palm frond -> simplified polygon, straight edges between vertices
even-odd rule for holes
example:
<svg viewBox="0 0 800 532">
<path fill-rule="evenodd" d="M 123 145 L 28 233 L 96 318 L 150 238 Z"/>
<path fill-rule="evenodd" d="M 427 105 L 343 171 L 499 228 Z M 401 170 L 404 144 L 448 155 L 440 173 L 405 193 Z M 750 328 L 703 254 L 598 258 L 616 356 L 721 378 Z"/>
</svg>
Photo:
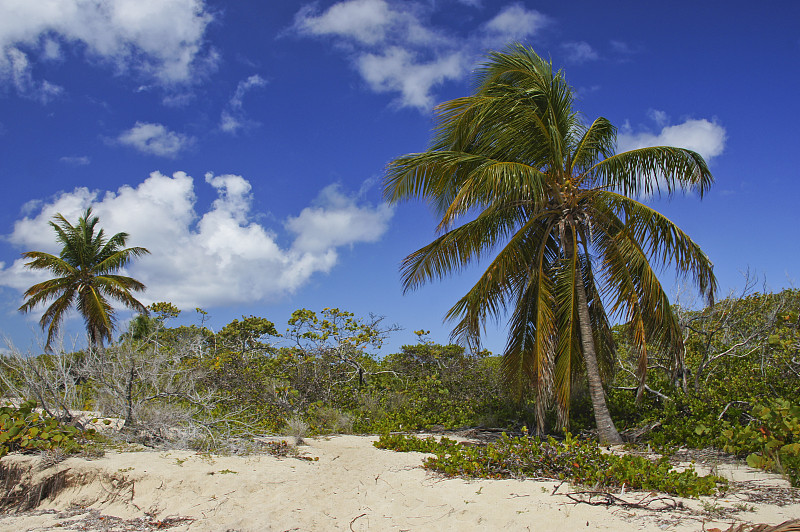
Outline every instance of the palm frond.
<svg viewBox="0 0 800 532">
<path fill-rule="evenodd" d="M 552 265 L 555 255 L 553 248 L 554 240 L 546 234 L 541 239 L 541 243 L 526 288 L 519 291 L 519 296 L 509 321 L 509 335 L 502 361 L 502 369 L 505 381 L 516 396 L 520 397 L 526 384 L 532 385 L 536 395 L 536 420 L 539 433 L 544 429 L 545 415 L 552 389 L 553 376 L 552 371 L 555 354 L 555 338 L 556 324 L 554 318 L 554 304 L 552 276 Z"/>
<path fill-rule="evenodd" d="M 56 337 L 65 316 L 67 312 L 72 305 L 76 294 L 75 290 L 68 290 L 61 293 L 61 295 L 46 309 L 39 322 L 43 330 L 46 326 L 48 330 L 47 334 L 46 347 L 47 350 L 52 344 L 52 342 Z"/>
<path fill-rule="evenodd" d="M 36 270 L 48 270 L 54 274 L 60 276 L 67 276 L 76 274 L 76 269 L 70 264 L 59 257 L 44 252 L 32 251 L 21 253 L 22 257 L 31 260 L 25 264 L 25 267 Z"/>
<path fill-rule="evenodd" d="M 616 138 L 616 129 L 606 118 L 598 117 L 584 132 L 571 156 L 570 172 L 573 174 L 581 174 L 599 160 L 604 159 L 612 155 Z"/>
<path fill-rule="evenodd" d="M 104 340 L 111 340 L 112 336 L 112 332 L 115 326 L 115 316 L 114 309 L 96 287 L 91 285 L 86 285 L 77 293 L 77 309 L 83 317 L 92 342 L 98 342 Z"/>
<path fill-rule="evenodd" d="M 708 304 L 713 304 L 717 288 L 712 263 L 698 245 L 674 223 L 665 216 L 653 209 L 633 199 L 609 191 L 599 191 L 593 198 L 595 209 L 599 216 L 605 216 L 607 212 L 613 212 L 615 218 L 623 219 L 633 240 L 642 243 L 650 261 L 654 261 L 662 267 L 674 268 L 681 277 L 691 276 L 693 282 L 700 292 L 706 299 Z"/>
<path fill-rule="evenodd" d="M 146 248 L 140 247 L 135 247 L 116 250 L 112 253 L 100 255 L 99 260 L 92 268 L 92 272 L 97 275 L 109 274 L 118 271 L 128 265 L 134 258 L 143 256 L 151 253 Z"/>
<path fill-rule="evenodd" d="M 578 254 L 573 252 L 571 256 L 566 256 L 560 260 L 554 276 L 555 280 L 553 292 L 555 303 L 555 315 L 557 326 L 557 338 L 556 353 L 554 363 L 554 394 L 559 418 L 563 427 L 569 427 L 569 408 L 572 391 L 573 365 L 577 354 L 581 352 L 578 341 L 580 337 L 579 322 L 577 315 L 577 307 L 576 278 L 579 272 Z M 573 232 L 565 237 L 572 240 L 572 250 L 576 248 L 575 236 Z"/>
<path fill-rule="evenodd" d="M 618 192 L 626 196 L 645 197 L 666 194 L 670 196 L 676 192 L 690 190 L 698 194 L 701 198 L 713 182 L 713 177 L 701 155 L 691 150 L 665 146 L 636 149 L 614 155 L 599 162 L 589 169 L 587 173 L 596 177 L 598 186 Z"/>
</svg>

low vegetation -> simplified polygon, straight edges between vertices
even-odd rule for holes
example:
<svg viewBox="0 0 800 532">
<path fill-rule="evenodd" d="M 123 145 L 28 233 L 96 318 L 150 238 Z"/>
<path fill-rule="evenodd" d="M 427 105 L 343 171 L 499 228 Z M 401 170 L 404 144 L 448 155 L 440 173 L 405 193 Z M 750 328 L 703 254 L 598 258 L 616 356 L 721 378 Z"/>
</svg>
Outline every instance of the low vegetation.
<svg viewBox="0 0 800 532">
<path fill-rule="evenodd" d="M 17 407 L 6 406 L 0 408 L 0 457 L 12 452 L 38 452 L 58 449 L 67 454 L 80 451 L 84 437 L 93 435 L 94 430 L 82 431 L 71 425 L 63 423 L 57 419 L 36 411 L 36 401 L 28 401 Z"/>
<path fill-rule="evenodd" d="M 388 355 L 379 353 L 384 340 L 396 329 L 374 316 L 360 318 L 340 309 L 298 310 L 283 333 L 268 319 L 251 316 L 235 320 L 216 333 L 204 326 L 204 314 L 198 313 L 200 325 L 169 327 L 169 321 L 181 311 L 161 302 L 131 322 L 128 330 L 106 348 L 32 355 L 14 352 L 1 358 L 0 380 L 4 396 L 36 400 L 0 409 L 0 453 L 39 451 L 53 447 L 76 453 L 84 441 L 84 428 L 71 412 L 85 410 L 120 420 L 122 438 L 150 445 L 232 453 L 250 452 L 261 447 L 250 443 L 255 435 L 285 434 L 302 443 L 303 437 L 338 432 L 382 434 L 481 427 L 516 434 L 536 423 L 536 396 L 510 397 L 503 384 L 499 358 L 488 352 L 432 342 L 425 331 L 417 331 L 419 341 Z M 630 355 L 625 324 L 614 328 L 618 359 L 606 385 L 610 412 L 628 443 L 652 447 L 667 455 L 677 447 L 714 448 L 740 457 L 752 466 L 780 473 L 800 486 L 800 376 L 798 316 L 800 290 L 786 290 L 779 293 L 742 293 L 700 310 L 677 308 L 687 349 L 681 358 L 653 349 L 649 351 L 650 372 L 644 394 L 637 403 L 637 379 L 629 369 L 637 355 Z M 595 428 L 586 386 L 575 385 L 571 396 L 573 416 L 567 434 L 559 425 L 555 406 L 545 404 L 547 433 L 562 439 L 508 436 L 489 446 L 472 446 L 400 436 L 383 436 L 380 445 L 400 450 L 419 450 L 435 454 L 425 465 L 444 474 L 483 477 L 553 477 L 606 488 L 651 489 L 682 495 L 703 495 L 725 487 L 714 477 L 699 477 L 694 471 L 674 472 L 665 459 L 652 462 L 640 457 L 611 456 L 591 441 Z"/>
<path fill-rule="evenodd" d="M 374 445 L 379 448 L 430 453 L 436 455 L 424 461 L 425 467 L 448 476 L 464 476 L 476 478 L 538 478 L 565 480 L 598 490 L 625 489 L 663 492 L 684 497 L 693 497 L 716 494 L 727 486 L 726 480 L 713 475 L 699 476 L 692 466 L 679 471 L 675 470 L 666 456 L 654 461 L 640 456 L 611 454 L 603 451 L 596 441 L 573 438 L 569 433 L 562 442 L 551 437 L 545 440 L 528 436 L 512 437 L 503 434 L 499 441 L 485 445 L 466 445 L 443 437 L 439 442 L 432 437 L 423 439 L 401 434 L 392 435 L 384 434 Z"/>
</svg>

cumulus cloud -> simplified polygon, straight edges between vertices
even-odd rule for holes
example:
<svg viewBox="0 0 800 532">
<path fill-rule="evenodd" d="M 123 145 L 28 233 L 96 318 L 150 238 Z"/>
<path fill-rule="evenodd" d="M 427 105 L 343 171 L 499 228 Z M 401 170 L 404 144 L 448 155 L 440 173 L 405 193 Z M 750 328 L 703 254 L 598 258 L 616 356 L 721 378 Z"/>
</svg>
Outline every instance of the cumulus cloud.
<svg viewBox="0 0 800 532">
<path fill-rule="evenodd" d="M 433 91 L 446 82 L 463 79 L 486 47 L 501 46 L 511 41 L 530 38 L 548 22 L 545 16 L 518 3 L 505 6 L 492 18 L 476 28 L 469 36 L 459 37 L 429 23 L 430 15 L 435 6 L 411 1 L 383 0 L 343 0 L 320 12 L 316 4 L 305 5 L 296 13 L 292 31 L 301 36 L 329 39 L 348 55 L 355 69 L 373 92 L 397 94 L 394 103 L 401 107 L 412 107 L 427 113 L 434 102 Z M 478 8 L 480 1 L 461 0 Z"/>
<path fill-rule="evenodd" d="M 258 75 L 252 75 L 239 83 L 235 92 L 231 98 L 226 108 L 222 111 L 220 123 L 220 129 L 229 133 L 235 133 L 240 129 L 245 126 L 252 123 L 246 119 L 243 109 L 243 99 L 246 93 L 255 88 L 263 87 L 268 83 L 265 79 Z"/>
<path fill-rule="evenodd" d="M 205 175 L 205 185 L 213 188 L 217 196 L 207 212 L 196 213 L 195 181 L 183 171 L 168 176 L 155 172 L 137 186 L 123 186 L 115 192 L 103 192 L 79 188 L 50 200 L 31 205 L 29 214 L 17 221 L 8 240 L 19 247 L 57 253 L 59 248 L 47 223 L 57 212 L 74 221 L 90 204 L 108 234 L 124 231 L 131 235 L 128 245 L 147 247 L 152 253 L 134 262 L 126 273 L 144 282 L 149 290 L 139 299 L 145 303 L 168 300 L 183 308 L 208 307 L 224 305 L 274 301 L 295 291 L 317 273 L 330 271 L 338 261 L 337 249 L 363 242 L 375 242 L 385 233 L 393 210 L 386 205 L 374 206 L 362 203 L 333 186 L 323 189 L 312 205 L 284 221 L 285 232 L 294 238 L 289 246 L 279 246 L 276 231 L 253 221 L 251 184 L 239 175 Z M 0 285 L 22 290 L 46 278 L 25 268 L 20 258 L 11 265 L 0 264 Z"/>
<path fill-rule="evenodd" d="M 118 143 L 132 147 L 143 153 L 164 157 L 173 158 L 194 142 L 194 138 L 168 130 L 163 124 L 137 122 L 132 128 L 121 133 L 117 138 Z"/>
<path fill-rule="evenodd" d="M 652 109 L 649 114 L 662 129 L 657 133 L 646 131 L 634 132 L 630 126 L 623 127 L 617 138 L 617 147 L 619 152 L 645 147 L 656 146 L 672 146 L 689 149 L 697 152 L 709 161 L 723 153 L 727 138 L 726 129 L 714 120 L 702 119 L 688 119 L 678 125 L 668 125 L 668 118 L 665 113 Z"/>
<path fill-rule="evenodd" d="M 37 59 L 55 61 L 64 57 L 63 48 L 71 47 L 84 51 L 88 58 L 113 65 L 119 72 L 134 72 L 163 86 L 170 86 L 190 81 L 199 68 L 207 68 L 218 60 L 212 51 L 204 49 L 204 32 L 212 17 L 205 9 L 203 0 L 66 0 L 3 0 L 0 5 L 3 15 L 0 19 L 0 80 L 10 81 L 20 94 L 44 100 L 51 97 L 56 88 L 45 81 L 37 82 L 32 78 L 33 62 Z"/>
<path fill-rule="evenodd" d="M 418 62 L 414 54 L 402 48 L 392 46 L 382 54 L 365 54 L 359 57 L 357 65 L 358 70 L 370 87 L 377 92 L 400 92 L 397 102 L 400 106 L 409 106 L 428 110 L 434 102 L 430 93 L 431 87 L 438 85 L 447 80 L 455 80 L 461 78 L 467 62 L 460 52 L 454 52 L 427 62 Z"/>
<path fill-rule="evenodd" d="M 339 185 L 333 184 L 323 189 L 311 206 L 304 208 L 298 216 L 289 218 L 285 224 L 288 230 L 297 235 L 291 249 L 303 253 L 319 253 L 331 247 L 343 246 L 356 242 L 377 242 L 388 227 L 388 222 L 392 215 L 392 209 L 386 203 L 376 208 L 366 205 L 358 205 L 354 198 L 344 194 Z"/>
</svg>

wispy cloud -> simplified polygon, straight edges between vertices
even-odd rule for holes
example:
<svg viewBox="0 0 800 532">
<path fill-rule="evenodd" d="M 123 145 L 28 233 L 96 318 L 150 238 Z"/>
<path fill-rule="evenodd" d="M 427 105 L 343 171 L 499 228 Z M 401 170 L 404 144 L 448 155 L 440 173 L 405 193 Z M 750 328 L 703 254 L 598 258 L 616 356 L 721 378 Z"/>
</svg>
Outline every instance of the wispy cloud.
<svg viewBox="0 0 800 532">
<path fill-rule="evenodd" d="M 62 163 L 74 166 L 85 166 L 90 164 L 90 158 L 87 156 L 64 156 L 59 159 Z"/>
<path fill-rule="evenodd" d="M 226 107 L 222 112 L 220 122 L 220 129 L 229 133 L 235 133 L 244 126 L 254 123 L 246 118 L 243 108 L 243 99 L 246 93 L 253 89 L 266 86 L 267 81 L 259 75 L 251 75 L 246 79 L 238 83 L 237 88 Z"/>
<path fill-rule="evenodd" d="M 117 138 L 118 143 L 132 147 L 143 153 L 164 157 L 173 158 L 190 145 L 194 143 L 195 138 L 168 130 L 164 125 L 156 123 L 137 122 L 132 128 L 121 133 Z"/>
<path fill-rule="evenodd" d="M 46 104 L 53 100 L 63 93 L 63 88 L 44 80 L 40 81 L 34 80 L 27 55 L 14 47 L 4 51 L 0 51 L 0 81 L 3 77 L 11 81 L 18 95 Z"/>
<path fill-rule="evenodd" d="M 571 63 L 579 64 L 599 59 L 599 55 L 595 49 L 589 44 L 583 41 L 578 42 L 568 42 L 561 45 L 562 48 L 566 54 L 566 60 Z"/>
<path fill-rule="evenodd" d="M 334 185 L 324 188 L 312 204 L 274 229 L 253 221 L 251 184 L 242 176 L 205 174 L 204 184 L 216 192 L 217 198 L 206 212 L 196 213 L 195 181 L 183 171 L 168 176 L 155 172 L 137 186 L 122 186 L 115 192 L 91 191 L 83 187 L 63 194 L 46 203 L 38 202 L 33 212 L 16 222 L 8 241 L 26 249 L 58 252 L 58 246 L 48 223 L 57 212 L 74 221 L 90 204 L 108 233 L 124 231 L 131 235 L 129 245 L 147 247 L 152 254 L 133 263 L 127 273 L 145 283 L 148 288 L 141 300 L 146 303 L 166 300 L 184 308 L 276 301 L 307 283 L 313 275 L 328 272 L 338 263 L 338 248 L 378 241 L 386 231 L 393 212 L 390 206 L 364 204 Z M 7 266 L 0 264 L 0 285 L 22 290 L 43 279 L 42 274 L 25 268 L 23 258 Z M 277 235 L 284 227 L 293 242 L 287 246 L 280 246 Z"/>
</svg>

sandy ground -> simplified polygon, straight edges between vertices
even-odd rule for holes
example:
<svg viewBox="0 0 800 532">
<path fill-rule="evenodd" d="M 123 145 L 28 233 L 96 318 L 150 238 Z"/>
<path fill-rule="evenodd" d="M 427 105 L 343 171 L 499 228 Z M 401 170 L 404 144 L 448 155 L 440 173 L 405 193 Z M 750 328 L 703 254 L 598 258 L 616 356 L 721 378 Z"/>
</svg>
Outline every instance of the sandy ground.
<svg viewBox="0 0 800 532">
<path fill-rule="evenodd" d="M 0 531 L 97 530 L 253 531 L 367 531 L 438 531 L 503 530 L 562 531 L 578 530 L 697 531 L 716 527 L 725 530 L 734 522 L 777 524 L 800 516 L 800 496 L 781 479 L 741 466 L 718 466 L 718 473 L 746 484 L 749 490 L 729 492 L 725 497 L 698 500 L 668 499 L 686 506 L 674 511 L 627 509 L 618 505 L 596 506 L 575 502 L 567 495 L 580 489 L 553 481 L 444 479 L 421 468 L 421 453 L 399 453 L 373 448 L 374 437 L 338 436 L 325 439 L 308 439 L 301 452 L 317 461 L 264 455 L 241 457 L 208 456 L 187 451 L 111 453 L 92 461 L 74 457 L 35 474 L 34 480 L 58 473 L 67 485 L 54 497 L 44 499 L 37 510 L 0 516 Z M 34 466 L 38 457 L 8 455 L 1 463 Z M 647 493 L 616 494 L 624 501 L 649 500 Z"/>
</svg>

